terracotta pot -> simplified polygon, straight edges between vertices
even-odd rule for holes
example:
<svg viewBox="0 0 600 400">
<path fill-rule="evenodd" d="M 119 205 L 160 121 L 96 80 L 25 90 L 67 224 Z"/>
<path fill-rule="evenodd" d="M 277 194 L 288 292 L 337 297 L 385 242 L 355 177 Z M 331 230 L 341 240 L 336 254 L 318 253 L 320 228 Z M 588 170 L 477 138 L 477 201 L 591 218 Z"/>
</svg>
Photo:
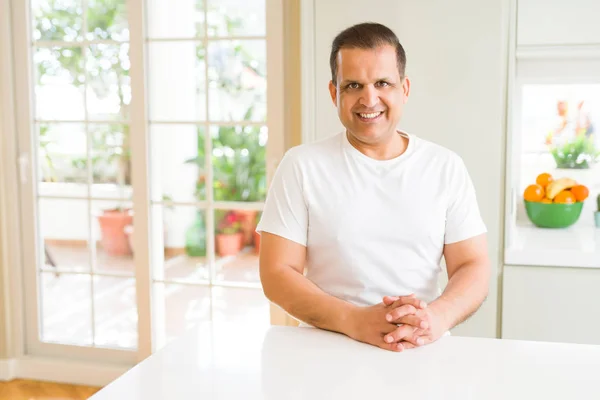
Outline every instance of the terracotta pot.
<svg viewBox="0 0 600 400">
<path fill-rule="evenodd" d="M 244 237 L 242 232 L 234 234 L 216 234 L 216 244 L 217 252 L 220 256 L 224 256 L 235 255 L 239 253 L 243 245 L 243 239 Z"/>
<path fill-rule="evenodd" d="M 248 245 L 252 244 L 253 234 L 255 227 L 255 220 L 258 210 L 236 210 L 235 213 L 241 217 L 241 221 L 243 236 L 243 241 L 244 239 L 243 245 Z"/>
<path fill-rule="evenodd" d="M 254 248 L 254 253 L 258 255 L 260 251 L 260 241 L 261 237 L 259 233 L 255 231 L 253 232 Z"/>
<path fill-rule="evenodd" d="M 131 210 L 105 210 L 102 214 L 97 216 L 101 232 L 101 243 L 102 247 L 107 254 L 113 256 L 118 256 L 131 255 L 132 253 L 129 243 L 128 236 L 125 231 L 125 227 L 132 224 L 133 220 L 133 215 Z"/>
</svg>

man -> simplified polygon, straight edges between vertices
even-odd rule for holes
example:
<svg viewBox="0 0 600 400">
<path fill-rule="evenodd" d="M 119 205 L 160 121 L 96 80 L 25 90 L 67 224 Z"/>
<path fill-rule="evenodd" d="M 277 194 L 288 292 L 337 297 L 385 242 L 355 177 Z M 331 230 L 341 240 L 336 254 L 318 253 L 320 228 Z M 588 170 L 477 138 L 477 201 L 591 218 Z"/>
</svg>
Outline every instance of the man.
<svg viewBox="0 0 600 400">
<path fill-rule="evenodd" d="M 293 148 L 286 153 L 278 168 L 268 194 L 263 215 L 257 229 L 261 234 L 260 274 L 265 295 L 293 316 L 309 325 L 342 333 L 354 339 L 396 352 L 433 342 L 476 311 L 487 295 L 490 270 L 487 255 L 486 228 L 481 219 L 472 182 L 461 158 L 449 150 L 408 133 L 396 130 L 409 95 L 410 81 L 405 75 L 406 55 L 395 34 L 382 24 L 364 23 L 345 29 L 333 41 L 330 62 L 332 78 L 328 88 L 345 131 L 327 139 Z M 449 282 L 441 296 L 437 286 L 442 255 L 446 262 Z"/>
</svg>

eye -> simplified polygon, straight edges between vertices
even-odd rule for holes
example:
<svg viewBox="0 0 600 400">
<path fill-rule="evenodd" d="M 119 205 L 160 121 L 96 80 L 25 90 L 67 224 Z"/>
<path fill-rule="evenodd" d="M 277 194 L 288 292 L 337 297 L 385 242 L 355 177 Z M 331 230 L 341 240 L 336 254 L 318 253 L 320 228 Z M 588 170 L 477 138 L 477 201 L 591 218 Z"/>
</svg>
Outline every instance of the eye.
<svg viewBox="0 0 600 400">
<path fill-rule="evenodd" d="M 384 81 L 381 81 L 377 82 L 377 85 L 380 87 L 385 87 L 389 86 L 389 83 Z"/>
<path fill-rule="evenodd" d="M 354 82 L 353 82 L 349 84 L 348 83 L 347 88 L 352 89 L 357 89 L 361 86 L 358 83 Z"/>
</svg>

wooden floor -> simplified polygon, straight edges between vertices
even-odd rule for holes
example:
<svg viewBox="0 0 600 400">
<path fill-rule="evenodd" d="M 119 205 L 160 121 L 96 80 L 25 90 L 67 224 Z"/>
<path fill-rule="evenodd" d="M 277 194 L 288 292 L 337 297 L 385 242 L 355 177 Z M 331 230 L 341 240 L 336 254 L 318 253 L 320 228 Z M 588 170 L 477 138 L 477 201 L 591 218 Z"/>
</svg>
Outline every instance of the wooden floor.
<svg viewBox="0 0 600 400">
<path fill-rule="evenodd" d="M 0 382 L 0 400 L 86 400 L 101 388 L 63 384 L 17 379 L 9 382 Z"/>
</svg>

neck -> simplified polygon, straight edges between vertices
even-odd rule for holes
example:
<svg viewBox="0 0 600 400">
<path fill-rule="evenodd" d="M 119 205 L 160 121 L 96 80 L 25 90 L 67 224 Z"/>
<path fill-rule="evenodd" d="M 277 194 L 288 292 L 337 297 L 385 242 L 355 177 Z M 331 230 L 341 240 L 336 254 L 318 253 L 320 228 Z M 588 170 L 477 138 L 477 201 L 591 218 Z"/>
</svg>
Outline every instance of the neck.
<svg viewBox="0 0 600 400">
<path fill-rule="evenodd" d="M 370 143 L 363 142 L 347 132 L 346 135 L 349 142 L 352 146 L 365 155 L 376 160 L 387 160 L 395 158 L 399 156 L 405 152 L 408 145 L 408 139 L 397 131 L 394 132 L 378 142 Z"/>
</svg>

